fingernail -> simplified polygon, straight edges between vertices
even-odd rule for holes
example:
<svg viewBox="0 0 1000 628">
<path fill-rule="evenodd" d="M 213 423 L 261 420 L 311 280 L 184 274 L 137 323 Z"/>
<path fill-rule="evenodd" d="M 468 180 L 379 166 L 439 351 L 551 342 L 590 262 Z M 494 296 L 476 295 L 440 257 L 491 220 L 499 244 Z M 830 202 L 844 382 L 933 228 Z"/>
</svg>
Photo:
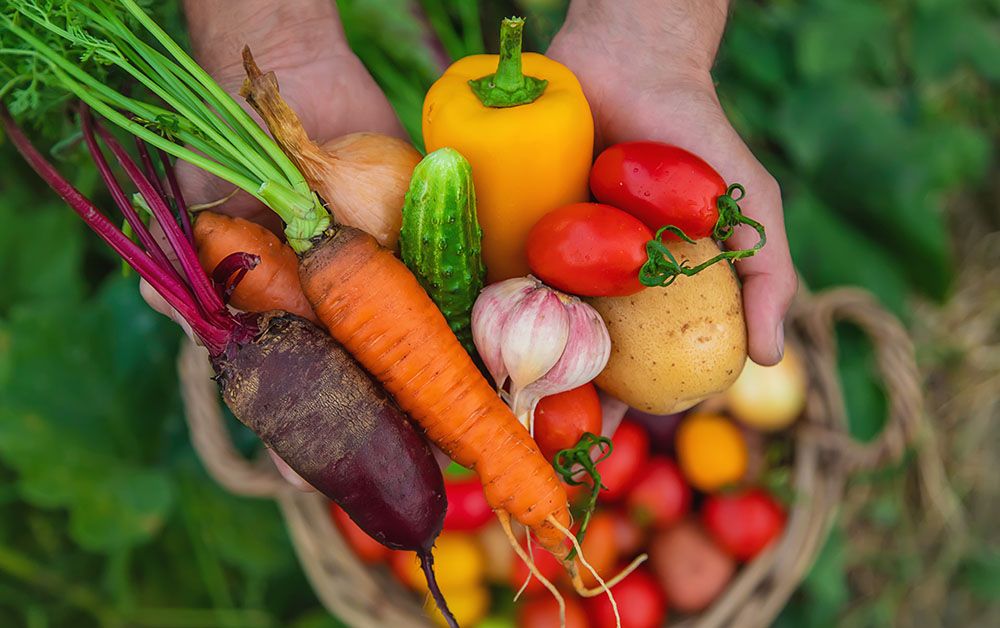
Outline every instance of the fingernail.
<svg viewBox="0 0 1000 628">
<path fill-rule="evenodd" d="M 784 322 L 783 320 L 779 322 L 776 331 L 776 347 L 779 358 L 779 362 L 783 358 L 784 350 Z"/>
</svg>

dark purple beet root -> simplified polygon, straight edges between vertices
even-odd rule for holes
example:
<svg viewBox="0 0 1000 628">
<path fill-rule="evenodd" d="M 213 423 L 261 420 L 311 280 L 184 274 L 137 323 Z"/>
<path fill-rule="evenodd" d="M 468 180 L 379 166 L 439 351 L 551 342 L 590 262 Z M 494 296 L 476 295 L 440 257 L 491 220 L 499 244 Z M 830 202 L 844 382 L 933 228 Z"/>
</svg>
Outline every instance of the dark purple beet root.
<svg viewBox="0 0 1000 628">
<path fill-rule="evenodd" d="M 427 444 L 385 392 L 337 342 L 312 322 L 284 312 L 234 315 L 225 307 L 226 290 L 238 281 L 239 275 L 226 287 L 212 285 L 198 264 L 186 215 L 181 220 L 183 232 L 169 209 L 173 201 L 181 213 L 185 212 L 168 159 L 162 161 L 175 196 L 172 200 L 142 172 L 115 137 L 91 117 L 88 107 L 81 107 L 82 133 L 99 173 L 142 244 L 136 244 L 42 157 L 0 103 L 0 125 L 34 170 L 187 321 L 209 351 L 225 401 L 232 411 L 301 476 L 344 509 L 366 533 L 390 548 L 417 551 L 434 598 L 451 628 L 458 628 L 440 593 L 432 569 L 431 548 L 442 527 L 447 505 L 442 475 Z M 165 251 L 136 214 L 101 152 L 96 136 L 102 137 L 157 218 L 181 267 L 174 270 Z M 256 263 L 249 257 L 230 260 L 220 272 L 220 282 Z"/>
<path fill-rule="evenodd" d="M 213 364 L 225 401 L 234 414 L 311 485 L 341 506 L 364 531 L 389 548 L 416 551 L 421 558 L 429 587 L 444 616 L 457 628 L 434 579 L 430 549 L 441 530 L 447 505 L 442 475 L 425 439 L 419 434 L 389 396 L 335 340 L 310 321 L 282 312 L 263 313 L 258 321 L 260 333 L 252 343 L 231 345 Z"/>
<path fill-rule="evenodd" d="M 218 358 L 215 365 L 224 399 L 236 416 L 309 483 L 341 506 L 363 530 L 391 549 L 417 550 L 440 533 L 446 508 L 443 478 L 424 438 L 418 434 L 397 406 L 340 345 L 318 327 L 290 314 L 263 314 L 258 339 Z"/>
</svg>

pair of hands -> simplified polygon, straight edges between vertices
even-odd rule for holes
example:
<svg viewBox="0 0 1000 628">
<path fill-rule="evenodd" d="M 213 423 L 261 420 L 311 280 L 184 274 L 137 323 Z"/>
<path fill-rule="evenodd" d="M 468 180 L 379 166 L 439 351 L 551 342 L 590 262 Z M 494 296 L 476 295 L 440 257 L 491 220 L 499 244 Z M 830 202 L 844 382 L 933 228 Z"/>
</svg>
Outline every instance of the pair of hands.
<svg viewBox="0 0 1000 628">
<path fill-rule="evenodd" d="M 593 110 L 597 150 L 620 141 L 647 139 L 668 142 L 690 150 L 710 163 L 729 182 L 740 182 L 748 191 L 740 204 L 745 214 L 765 225 L 769 243 L 755 256 L 735 262 L 742 281 L 750 358 L 766 366 L 778 362 L 783 354 L 783 318 L 797 286 L 784 229 L 780 191 L 775 180 L 757 161 L 730 124 L 720 104 L 709 72 L 725 25 L 728 0 L 573 0 L 565 23 L 546 54 L 574 71 Z M 348 46 L 333 0 L 245 0 L 237 5 L 220 0 L 184 0 L 196 60 L 229 92 L 235 94 L 244 79 L 240 51 L 248 43 L 261 67 L 278 74 L 283 96 L 298 114 L 310 138 L 320 143 L 354 131 L 370 131 L 407 138 L 384 94 Z M 215 200 L 229 193 L 202 171 L 183 169 L 180 176 L 191 203 Z M 267 223 L 275 217 L 242 192 L 223 207 L 230 213 Z M 605 432 L 613 432 L 627 408 L 619 401 L 604 397 Z M 746 227 L 738 229 L 726 244 L 734 248 L 748 248 L 756 242 L 756 232 Z"/>
</svg>

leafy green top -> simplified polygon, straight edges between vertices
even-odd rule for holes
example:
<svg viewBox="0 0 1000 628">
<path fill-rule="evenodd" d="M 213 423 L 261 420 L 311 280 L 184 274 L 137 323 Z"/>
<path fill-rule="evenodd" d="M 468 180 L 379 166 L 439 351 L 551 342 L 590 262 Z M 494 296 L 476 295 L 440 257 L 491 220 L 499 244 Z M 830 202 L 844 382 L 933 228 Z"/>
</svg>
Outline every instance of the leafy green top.
<svg viewBox="0 0 1000 628">
<path fill-rule="evenodd" d="M 133 0 L 10 0 L 8 9 L 0 14 L 0 99 L 10 94 L 10 110 L 22 118 L 43 116 L 53 106 L 73 94 L 106 119 L 164 151 L 189 162 L 251 193 L 271 208 L 285 221 L 290 244 L 299 251 L 308 248 L 308 241 L 329 226 L 329 216 L 292 162 L 246 112 L 159 27 Z M 136 98 L 110 87 L 126 77 L 139 83 L 145 96 L 154 96 L 160 105 Z M 136 33 L 145 32 L 155 43 L 144 42 Z"/>
</svg>

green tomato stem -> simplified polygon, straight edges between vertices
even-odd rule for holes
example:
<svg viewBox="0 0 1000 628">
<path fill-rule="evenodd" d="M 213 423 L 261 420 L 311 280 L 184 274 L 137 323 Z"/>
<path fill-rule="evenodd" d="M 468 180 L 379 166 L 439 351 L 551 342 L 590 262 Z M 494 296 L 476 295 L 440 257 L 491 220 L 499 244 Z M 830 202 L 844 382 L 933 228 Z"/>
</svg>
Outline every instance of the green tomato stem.
<svg viewBox="0 0 1000 628">
<path fill-rule="evenodd" d="M 558 452 L 553 459 L 553 466 L 556 472 L 561 475 L 566 483 L 573 486 L 589 484 L 586 480 L 577 480 L 574 476 L 583 471 L 590 480 L 591 493 L 581 521 L 580 527 L 576 535 L 578 542 L 582 543 L 590 520 L 596 506 L 596 501 L 601 488 L 608 489 L 602 485 L 601 476 L 596 468 L 597 464 L 611 454 L 613 447 L 611 440 L 606 437 L 599 437 L 592 433 L 586 431 L 573 448 L 565 449 Z M 599 447 L 601 453 L 595 460 L 590 453 L 594 446 Z M 571 560 L 576 556 L 575 547 L 566 558 Z"/>
<path fill-rule="evenodd" d="M 675 257 L 661 241 L 661 236 L 668 231 L 689 243 L 694 244 L 694 240 L 689 237 L 679 228 L 673 225 L 667 225 L 658 229 L 653 239 L 646 243 L 647 260 L 639 270 L 639 282 L 648 287 L 669 286 L 679 275 L 692 276 L 721 260 L 736 260 L 752 256 L 766 244 L 766 235 L 763 225 L 743 215 L 737 201 L 743 198 L 745 191 L 741 185 L 733 184 L 728 188 L 727 193 L 717 199 L 719 217 L 713 230 L 713 236 L 719 240 L 724 240 L 731 236 L 736 225 L 746 224 L 757 230 L 759 241 L 749 249 L 724 251 L 694 267 L 687 266 L 687 261 L 678 264 Z M 732 197 L 734 190 L 741 192 L 737 198 Z"/>
</svg>

